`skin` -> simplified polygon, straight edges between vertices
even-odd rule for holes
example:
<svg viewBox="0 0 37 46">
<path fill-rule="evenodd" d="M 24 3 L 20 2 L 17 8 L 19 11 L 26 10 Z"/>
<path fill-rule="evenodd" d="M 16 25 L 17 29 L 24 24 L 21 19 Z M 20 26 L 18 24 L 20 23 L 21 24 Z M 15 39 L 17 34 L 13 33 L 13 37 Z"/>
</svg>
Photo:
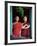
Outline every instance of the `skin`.
<svg viewBox="0 0 37 46">
<path fill-rule="evenodd" d="M 16 17 L 16 22 L 20 21 L 19 20 L 19 17 L 17 15 Z"/>
<path fill-rule="evenodd" d="M 25 23 L 27 22 L 27 17 L 25 16 L 23 20 L 24 20 L 24 24 Z"/>
</svg>

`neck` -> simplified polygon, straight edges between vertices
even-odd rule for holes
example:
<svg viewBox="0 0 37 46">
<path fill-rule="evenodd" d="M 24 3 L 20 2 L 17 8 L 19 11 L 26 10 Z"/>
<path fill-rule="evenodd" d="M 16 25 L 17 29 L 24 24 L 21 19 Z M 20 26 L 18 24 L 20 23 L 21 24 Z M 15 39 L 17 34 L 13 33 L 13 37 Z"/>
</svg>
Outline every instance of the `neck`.
<svg viewBox="0 0 37 46">
<path fill-rule="evenodd" d="M 26 21 L 23 23 L 28 23 Z"/>
<path fill-rule="evenodd" d="M 16 21 L 17 23 L 19 22 L 17 21 Z"/>
</svg>

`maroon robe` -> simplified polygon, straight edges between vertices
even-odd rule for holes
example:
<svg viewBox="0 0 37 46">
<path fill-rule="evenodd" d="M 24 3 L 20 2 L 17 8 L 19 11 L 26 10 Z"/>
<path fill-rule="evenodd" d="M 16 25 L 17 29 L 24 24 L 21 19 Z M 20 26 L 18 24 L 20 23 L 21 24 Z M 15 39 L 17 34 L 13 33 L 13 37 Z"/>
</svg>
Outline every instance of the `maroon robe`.
<svg viewBox="0 0 37 46">
<path fill-rule="evenodd" d="M 29 38 L 30 34 L 30 28 L 26 29 L 22 29 L 21 34 L 23 37 Z M 30 23 L 24 23 L 23 26 L 26 24 L 30 25 L 28 24 Z"/>
</svg>

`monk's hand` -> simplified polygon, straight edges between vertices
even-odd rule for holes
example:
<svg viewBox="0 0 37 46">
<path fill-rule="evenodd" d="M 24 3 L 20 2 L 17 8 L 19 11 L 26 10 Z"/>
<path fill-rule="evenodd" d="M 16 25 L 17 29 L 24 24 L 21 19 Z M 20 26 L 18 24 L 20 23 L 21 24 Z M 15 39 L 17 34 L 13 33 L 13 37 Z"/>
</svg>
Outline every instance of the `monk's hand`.
<svg viewBox="0 0 37 46">
<path fill-rule="evenodd" d="M 26 29 L 31 28 L 29 27 L 31 26 L 26 24 L 24 29 Z"/>
</svg>

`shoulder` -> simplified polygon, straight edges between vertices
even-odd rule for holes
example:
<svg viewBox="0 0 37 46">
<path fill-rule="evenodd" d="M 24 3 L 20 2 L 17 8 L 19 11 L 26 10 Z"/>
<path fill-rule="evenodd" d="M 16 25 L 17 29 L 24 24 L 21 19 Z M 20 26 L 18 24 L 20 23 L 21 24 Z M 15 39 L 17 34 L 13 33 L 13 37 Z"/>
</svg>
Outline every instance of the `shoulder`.
<svg viewBox="0 0 37 46">
<path fill-rule="evenodd" d="M 11 24 L 15 25 L 17 23 L 15 22 Z"/>
</svg>

